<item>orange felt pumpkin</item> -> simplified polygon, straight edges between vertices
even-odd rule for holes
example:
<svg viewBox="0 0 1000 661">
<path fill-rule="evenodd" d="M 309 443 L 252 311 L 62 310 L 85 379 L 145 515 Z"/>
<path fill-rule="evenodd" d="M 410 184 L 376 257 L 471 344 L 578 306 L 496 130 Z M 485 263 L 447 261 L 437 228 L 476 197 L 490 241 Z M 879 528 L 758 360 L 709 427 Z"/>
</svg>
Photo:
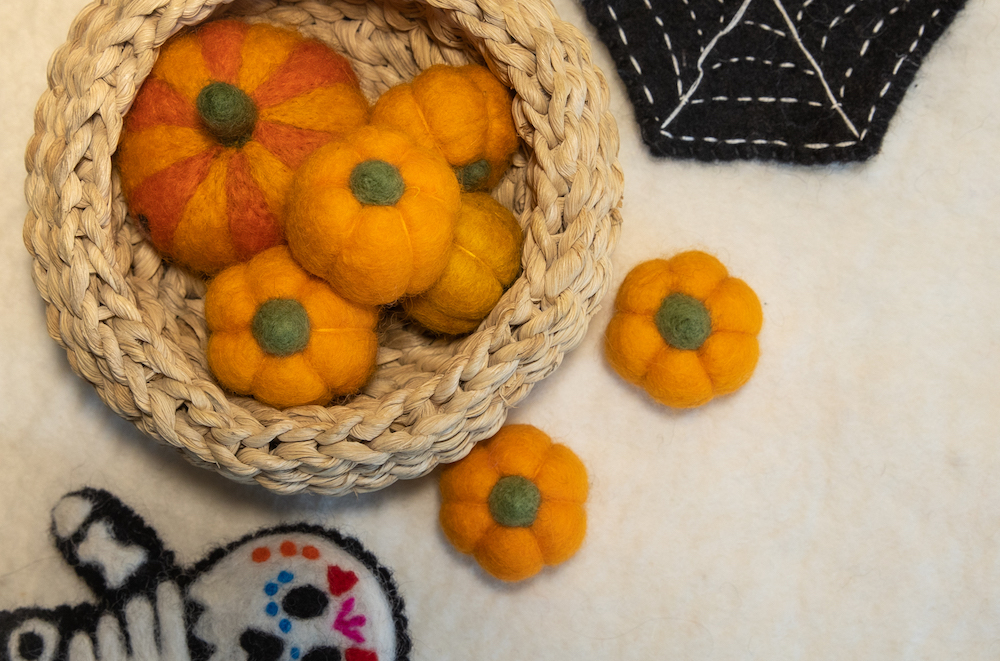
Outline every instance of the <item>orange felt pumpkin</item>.
<svg viewBox="0 0 1000 661">
<path fill-rule="evenodd" d="M 444 334 L 458 334 L 471 332 L 490 312 L 519 273 L 522 232 L 513 214 L 486 193 L 464 193 L 462 197 L 462 204 L 455 227 L 455 236 L 446 267 L 440 279 L 425 293 L 404 300 L 404 308 L 408 316 L 433 332 Z"/>
<path fill-rule="evenodd" d="M 486 68 L 476 65 L 454 66 L 436 65 L 424 71 L 407 84 L 395 86 L 384 93 L 375 104 L 371 122 L 405 132 L 425 148 L 437 148 L 454 168 L 465 190 L 488 189 L 497 184 L 510 164 L 510 160 L 519 145 L 511 111 L 512 99 L 510 92 Z"/>
<path fill-rule="evenodd" d="M 556 565 L 572 557 L 582 544 L 586 530 L 585 502 L 588 494 L 587 472 L 579 458 L 566 446 L 553 443 L 548 435 L 532 425 L 506 425 L 492 438 L 475 446 L 469 455 L 460 461 L 444 468 L 440 481 L 441 505 L 439 520 L 448 539 L 460 552 L 472 554 L 480 565 L 492 575 L 506 581 L 518 581 L 538 573 L 544 565 Z"/>
<path fill-rule="evenodd" d="M 211 274 L 283 241 L 279 218 L 294 171 L 315 148 L 367 121 L 369 109 L 348 62 L 320 42 L 303 38 L 300 34 L 266 24 L 250 25 L 237 20 L 214 21 L 167 41 L 126 118 L 116 159 L 130 213 L 145 229 L 152 243 L 163 255 L 192 270 Z"/>
<path fill-rule="evenodd" d="M 352 303 L 341 298 L 322 281 L 305 272 L 292 258 L 286 246 L 277 246 L 259 254 L 247 262 L 227 268 L 210 282 L 205 299 L 205 315 L 210 334 L 207 351 L 209 365 L 221 385 L 238 394 L 251 395 L 262 402 L 280 408 L 308 404 L 326 404 L 332 397 L 354 393 L 363 386 L 374 370 L 377 351 L 375 328 L 378 318 L 378 309 Z"/>
<path fill-rule="evenodd" d="M 287 209 L 285 231 L 293 256 L 310 272 L 328 281 L 343 297 L 369 305 L 389 304 L 403 296 L 419 294 L 431 287 L 445 269 L 460 203 L 460 190 L 453 172 L 439 154 L 424 149 L 403 134 L 370 125 L 316 151 L 296 173 Z"/>
<path fill-rule="evenodd" d="M 614 315 L 606 330 L 605 351 L 608 360 L 622 378 L 643 388 L 656 400 L 668 406 L 686 408 L 700 406 L 715 396 L 735 391 L 749 379 L 756 365 L 759 352 L 757 337 L 762 325 L 762 310 L 756 294 L 741 280 L 729 276 L 725 267 L 715 258 L 703 252 L 693 251 L 679 254 L 668 260 L 656 259 L 637 265 L 626 277 L 618 292 Z"/>
</svg>

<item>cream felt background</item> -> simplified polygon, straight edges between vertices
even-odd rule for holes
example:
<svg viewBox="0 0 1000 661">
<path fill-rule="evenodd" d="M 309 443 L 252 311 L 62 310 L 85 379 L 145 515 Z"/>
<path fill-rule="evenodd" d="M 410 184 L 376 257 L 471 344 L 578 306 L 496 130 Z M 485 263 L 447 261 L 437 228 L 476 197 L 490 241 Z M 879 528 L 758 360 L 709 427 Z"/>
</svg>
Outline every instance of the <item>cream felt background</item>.
<svg viewBox="0 0 1000 661">
<path fill-rule="evenodd" d="M 0 302 L 0 609 L 78 602 L 88 596 L 48 540 L 49 510 L 64 492 L 86 485 L 110 489 L 144 516 L 185 563 L 262 525 L 301 520 L 339 528 L 358 537 L 395 571 L 410 617 L 415 659 L 941 659 L 995 659 L 1000 653 L 1000 306 L 1000 10 L 995 0 L 971 0 L 928 57 L 891 125 L 881 154 L 867 164 L 810 168 L 740 162 L 720 165 L 652 159 L 641 144 L 624 89 L 605 50 L 571 0 L 558 0 L 559 13 L 591 36 L 595 60 L 607 73 L 621 133 L 627 196 L 613 288 L 640 261 L 694 247 L 713 252 L 760 294 L 765 316 L 758 373 L 742 391 L 690 412 L 666 411 L 614 376 L 599 350 L 612 299 L 595 319 L 584 343 L 510 417 L 535 424 L 578 452 L 592 475 L 588 539 L 575 559 L 522 585 L 500 585 L 450 548 L 437 528 L 436 476 L 354 498 L 278 497 L 195 468 L 119 420 L 77 376 L 45 330 L 44 309 L 30 278 L 30 260 L 22 245 L 24 154 L 49 55 L 62 43 L 81 0 L 10 0 L 0 23 Z"/>
</svg>

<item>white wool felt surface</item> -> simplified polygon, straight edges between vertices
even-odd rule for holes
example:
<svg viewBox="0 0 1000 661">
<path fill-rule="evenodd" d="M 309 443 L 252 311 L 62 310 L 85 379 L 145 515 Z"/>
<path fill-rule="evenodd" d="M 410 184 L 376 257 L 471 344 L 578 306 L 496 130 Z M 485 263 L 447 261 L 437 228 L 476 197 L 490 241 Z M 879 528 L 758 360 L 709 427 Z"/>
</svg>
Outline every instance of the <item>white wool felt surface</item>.
<svg viewBox="0 0 1000 661">
<path fill-rule="evenodd" d="M 573 449 L 587 465 L 592 480 L 587 538 L 577 557 L 522 584 L 501 585 L 451 548 L 437 527 L 437 475 L 355 498 L 281 497 L 196 469 L 120 420 L 71 369 L 64 354 L 46 333 L 44 306 L 31 281 L 31 262 L 22 245 L 24 153 L 49 59 L 83 5 L 81 0 L 10 0 L 0 29 L 1 97 L 0 127 L 0 375 L 0 609 L 77 603 L 91 598 L 49 539 L 50 511 L 64 493 L 85 486 L 108 489 L 143 516 L 185 565 L 259 527 L 299 521 L 333 527 L 358 539 L 395 573 L 410 619 L 414 659 L 753 659 L 995 658 L 1000 645 L 1000 551 L 997 540 L 1000 404 L 1000 112 L 1000 7 L 990 0 L 971 0 L 930 53 L 892 121 L 880 154 L 868 163 L 811 168 L 747 162 L 716 165 L 651 158 L 642 145 L 622 83 L 580 8 L 569 0 L 556 0 L 557 11 L 591 38 L 594 60 L 606 73 L 620 131 L 626 202 L 612 291 L 581 346 L 511 414 L 510 421 L 533 423 Z M 634 264 L 689 249 L 710 251 L 758 292 L 764 311 L 760 363 L 751 381 L 738 392 L 691 411 L 667 411 L 618 378 L 601 357 L 602 334 L 611 314 L 614 290 Z"/>
</svg>

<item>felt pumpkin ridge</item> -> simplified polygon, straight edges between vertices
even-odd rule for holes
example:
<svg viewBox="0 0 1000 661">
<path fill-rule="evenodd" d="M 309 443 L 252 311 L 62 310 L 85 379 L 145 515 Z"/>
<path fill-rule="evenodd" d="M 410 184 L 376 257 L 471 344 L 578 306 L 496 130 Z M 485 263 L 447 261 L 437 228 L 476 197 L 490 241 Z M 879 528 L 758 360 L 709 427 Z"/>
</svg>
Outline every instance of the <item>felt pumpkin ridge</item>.
<svg viewBox="0 0 1000 661">
<path fill-rule="evenodd" d="M 691 408 L 703 405 L 716 396 L 734 392 L 747 382 L 755 369 L 759 354 L 757 337 L 764 319 L 757 295 L 741 280 L 731 277 L 718 259 L 699 251 L 688 251 L 667 260 L 651 260 L 638 265 L 627 275 L 616 296 L 615 311 L 605 334 L 605 356 L 617 373 L 625 380 L 641 387 L 656 401 L 672 407 Z M 689 320 L 688 314 L 708 313 L 711 331 L 704 337 L 703 319 L 699 320 L 697 332 L 687 338 L 681 337 L 669 323 L 661 324 L 659 317 L 668 300 L 679 301 L 684 310 L 676 316 L 682 321 Z M 689 340 L 698 339 L 697 346 Z"/>
<path fill-rule="evenodd" d="M 566 446 L 553 443 L 549 435 L 530 425 L 521 424 L 504 426 L 490 439 L 479 444 L 463 459 L 443 469 L 439 485 L 441 500 L 439 520 L 446 537 L 458 551 L 472 555 L 484 570 L 503 581 L 519 581 L 536 574 L 546 565 L 558 564 L 572 557 L 582 544 L 586 529 L 585 503 L 588 490 L 587 472 L 579 458 Z M 537 494 L 537 503 L 534 494 L 524 488 L 528 484 Z"/>
<path fill-rule="evenodd" d="M 489 265 L 485 262 L 477 255 L 468 249 L 455 242 L 453 246 L 456 251 L 460 252 L 484 267 L 488 269 Z M 427 303 L 437 311 L 443 314 L 447 314 L 448 310 L 441 307 L 439 303 L 432 301 Z"/>
<path fill-rule="evenodd" d="M 151 241 L 166 258 L 194 271 L 211 274 L 284 241 L 280 218 L 294 169 L 318 146 L 367 122 L 369 109 L 348 63 L 326 46 L 294 32 L 265 24 L 250 25 L 236 20 L 219 20 L 168 39 L 126 119 L 116 160 L 132 216 L 146 217 Z M 311 65 L 311 69 L 296 72 L 295 63 Z M 270 44 L 267 53 L 255 49 L 255 45 Z M 213 174 L 212 167 L 221 162 L 226 166 Z"/>
</svg>

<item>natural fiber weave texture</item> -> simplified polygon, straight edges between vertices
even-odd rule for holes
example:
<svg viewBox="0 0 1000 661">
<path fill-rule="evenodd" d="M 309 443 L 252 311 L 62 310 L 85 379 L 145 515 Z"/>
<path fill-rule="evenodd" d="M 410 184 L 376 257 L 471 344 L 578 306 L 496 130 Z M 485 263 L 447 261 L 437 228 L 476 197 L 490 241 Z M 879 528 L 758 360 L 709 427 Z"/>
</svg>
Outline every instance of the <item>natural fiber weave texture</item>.
<svg viewBox="0 0 1000 661">
<path fill-rule="evenodd" d="M 49 89 L 38 103 L 35 134 L 27 148 L 25 244 L 34 257 L 34 281 L 46 302 L 48 331 L 66 350 L 73 370 L 93 384 L 106 404 L 145 432 L 177 448 L 195 463 L 285 494 L 305 490 L 332 495 L 377 490 L 397 480 L 423 476 L 439 464 L 464 457 L 475 442 L 495 434 L 508 410 L 560 364 L 564 353 L 578 344 L 609 285 L 610 255 L 619 235 L 622 174 L 617 161 L 618 138 L 603 74 L 590 63 L 590 47 L 575 28 L 559 20 L 546 0 L 387 2 L 236 0 L 108 0 L 85 7 L 49 65 Z M 475 334 L 454 341 L 432 340 L 396 321 L 383 328 L 377 373 L 362 394 L 339 405 L 276 410 L 246 398 L 229 397 L 210 377 L 205 358 L 204 282 L 164 263 L 129 220 L 111 158 L 120 137 L 123 117 L 164 41 L 183 27 L 220 16 L 242 16 L 291 26 L 332 46 L 350 59 L 370 100 L 435 63 L 461 64 L 479 58 L 515 93 L 514 120 L 526 148 L 493 195 L 515 214 L 524 229 L 523 272 Z"/>
</svg>

